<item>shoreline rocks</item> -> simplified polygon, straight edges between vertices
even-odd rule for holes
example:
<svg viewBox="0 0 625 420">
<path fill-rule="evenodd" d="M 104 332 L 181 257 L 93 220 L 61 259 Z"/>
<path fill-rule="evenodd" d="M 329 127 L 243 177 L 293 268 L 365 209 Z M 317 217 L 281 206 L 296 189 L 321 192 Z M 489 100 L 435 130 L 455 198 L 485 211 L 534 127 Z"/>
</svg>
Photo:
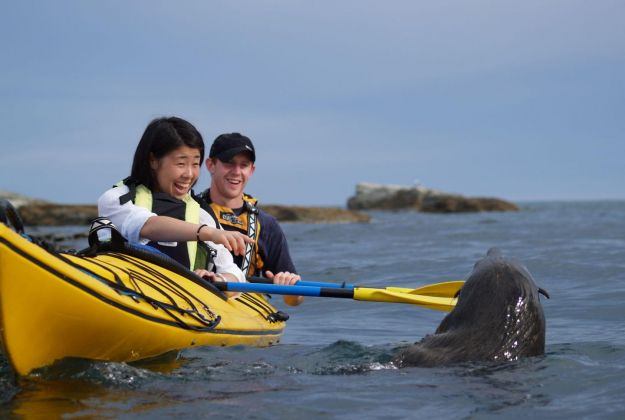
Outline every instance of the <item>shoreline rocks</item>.
<svg viewBox="0 0 625 420">
<path fill-rule="evenodd" d="M 85 225 L 88 230 L 90 222 L 98 216 L 97 205 L 78 205 L 47 203 L 29 203 L 21 206 L 18 211 L 25 225 L 32 226 L 55 226 L 78 225 Z"/>
<path fill-rule="evenodd" d="M 457 194 L 453 194 L 432 189 L 421 186 L 413 186 L 389 185 L 370 183 L 359 183 L 356 188 L 356 194 L 348 199 L 347 208 L 351 210 L 413 210 L 422 212 L 439 213 L 472 212 L 501 211 L 518 211 L 519 207 L 512 203 L 498 198 L 486 197 L 467 197 Z"/>
<path fill-rule="evenodd" d="M 280 222 L 317 223 L 366 223 L 370 221 L 370 217 L 367 213 L 335 207 L 311 207 L 297 206 L 275 205 L 261 205 L 260 208 L 273 216 Z"/>
<path fill-rule="evenodd" d="M 11 202 L 14 208 L 18 209 L 25 205 L 33 204 L 46 203 L 46 201 L 29 197 L 24 196 L 19 194 L 7 191 L 0 190 L 0 199 L 5 199 Z"/>
<path fill-rule="evenodd" d="M 431 189 L 420 185 L 414 186 L 389 185 L 370 183 L 359 183 L 356 188 L 356 194 L 348 199 L 347 208 L 275 205 L 261 205 L 261 208 L 281 222 L 308 223 L 368 223 L 372 217 L 363 210 L 413 210 L 423 212 L 440 213 L 503 211 L 518 211 L 519 207 L 512 203 L 498 198 L 486 197 L 467 197 Z M 42 226 L 89 225 L 90 221 L 97 217 L 97 206 L 93 204 L 57 204 L 20 195 L 12 192 L 0 191 L 0 198 L 8 199 L 19 211 L 25 225 Z"/>
<path fill-rule="evenodd" d="M 32 226 L 56 226 L 79 225 L 89 226 L 91 220 L 97 217 L 97 206 L 89 204 L 62 204 L 52 203 L 41 200 L 29 198 L 18 194 L 0 191 L 0 198 L 8 199 L 18 211 L 25 225 Z M 366 223 L 370 221 L 370 217 L 367 213 L 334 207 L 318 207 L 275 205 L 261 205 L 261 208 L 281 222 L 312 223 Z"/>
<path fill-rule="evenodd" d="M 61 226 L 66 225 L 89 225 L 90 221 L 97 217 L 97 205 L 69 205 L 46 203 L 34 203 L 21 206 L 19 211 L 25 225 Z M 260 207 L 281 222 L 316 223 L 364 223 L 370 221 L 370 216 L 366 213 L 331 207 L 309 207 L 274 205 L 265 205 Z"/>
</svg>

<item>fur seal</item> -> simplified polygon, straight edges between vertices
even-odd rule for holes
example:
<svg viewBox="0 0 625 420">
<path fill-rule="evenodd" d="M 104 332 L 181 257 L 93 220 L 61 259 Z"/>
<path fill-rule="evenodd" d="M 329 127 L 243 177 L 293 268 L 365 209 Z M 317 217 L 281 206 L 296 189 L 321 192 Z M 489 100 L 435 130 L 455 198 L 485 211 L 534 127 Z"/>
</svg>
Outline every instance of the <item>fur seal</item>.
<svg viewBox="0 0 625 420">
<path fill-rule="evenodd" d="M 428 335 L 418 342 L 401 350 L 394 358 L 393 363 L 399 367 L 410 366 L 430 367 L 482 361 L 503 362 L 544 354 L 546 325 L 543 309 L 539 299 L 539 293 L 549 298 L 547 292 L 537 287 L 530 273 L 524 265 L 517 261 L 503 257 L 498 249 L 494 248 L 488 251 L 487 256 L 477 262 L 459 293 L 457 305 L 442 321 L 433 335 Z"/>
</svg>

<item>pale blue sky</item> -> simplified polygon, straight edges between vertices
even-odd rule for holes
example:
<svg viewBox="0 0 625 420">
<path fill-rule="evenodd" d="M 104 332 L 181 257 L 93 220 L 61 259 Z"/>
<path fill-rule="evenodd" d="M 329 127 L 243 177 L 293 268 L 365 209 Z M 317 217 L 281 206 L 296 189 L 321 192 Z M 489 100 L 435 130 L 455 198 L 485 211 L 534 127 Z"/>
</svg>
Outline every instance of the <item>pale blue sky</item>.
<svg viewBox="0 0 625 420">
<path fill-rule="evenodd" d="M 314 205 L 343 205 L 360 181 L 411 185 L 417 180 L 429 187 L 469 195 L 496 196 L 512 200 L 625 198 L 625 1 L 503 1 L 499 0 L 445 1 L 78 1 L 74 0 L 3 2 L 0 18 L 0 189 L 60 202 L 91 203 L 107 188 L 129 174 L 133 152 L 146 124 L 156 116 L 175 115 L 188 119 L 202 132 L 208 147 L 218 133 L 238 131 L 251 137 L 257 148 L 257 171 L 248 189 L 263 202 Z M 206 187 L 210 179 L 204 170 L 198 186 Z"/>
</svg>

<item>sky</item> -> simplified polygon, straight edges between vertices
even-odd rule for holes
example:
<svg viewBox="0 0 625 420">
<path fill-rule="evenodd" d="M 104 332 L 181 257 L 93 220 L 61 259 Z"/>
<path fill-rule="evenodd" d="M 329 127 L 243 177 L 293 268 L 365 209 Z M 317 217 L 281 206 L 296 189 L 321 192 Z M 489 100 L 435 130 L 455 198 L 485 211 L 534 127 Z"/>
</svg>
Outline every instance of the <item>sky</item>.
<svg viewBox="0 0 625 420">
<path fill-rule="evenodd" d="M 257 168 L 247 190 L 262 203 L 344 206 L 359 182 L 423 186 L 470 196 L 492 196 L 515 201 L 625 199 L 625 0 L 541 0 L 401 1 L 337 0 L 189 1 L 129 0 L 44 2 L 27 0 L 2 3 L 0 30 L 0 189 L 61 203 L 95 203 L 100 194 L 129 174 L 134 150 L 147 124 L 154 118 L 175 115 L 189 120 L 202 134 L 208 148 L 218 134 L 238 131 L 250 137 L 257 148 Z M 205 168 L 195 190 L 205 189 L 211 181 Z"/>
</svg>

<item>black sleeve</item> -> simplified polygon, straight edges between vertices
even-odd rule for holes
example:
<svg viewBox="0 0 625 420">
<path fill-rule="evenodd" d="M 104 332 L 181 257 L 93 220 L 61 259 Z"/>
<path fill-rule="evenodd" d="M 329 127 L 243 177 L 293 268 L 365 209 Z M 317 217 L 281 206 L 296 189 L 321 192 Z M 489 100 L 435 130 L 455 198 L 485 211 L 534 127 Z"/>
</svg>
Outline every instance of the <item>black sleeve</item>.
<svg viewBox="0 0 625 420">
<path fill-rule="evenodd" d="M 269 270 L 275 273 L 287 271 L 293 273 L 297 272 L 290 255 L 286 238 L 280 226 L 275 218 L 261 210 L 259 213 L 260 229 L 259 246 L 261 254 L 265 263 L 263 271 Z"/>
</svg>

